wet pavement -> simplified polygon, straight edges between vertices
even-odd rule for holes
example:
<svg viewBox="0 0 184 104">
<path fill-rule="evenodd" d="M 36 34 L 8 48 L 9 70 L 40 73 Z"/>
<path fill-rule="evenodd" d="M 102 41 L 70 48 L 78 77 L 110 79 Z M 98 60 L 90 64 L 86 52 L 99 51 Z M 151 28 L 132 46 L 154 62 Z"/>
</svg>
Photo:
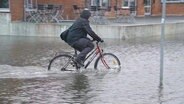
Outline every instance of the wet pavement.
<svg viewBox="0 0 184 104">
<path fill-rule="evenodd" d="M 16 37 L 0 36 L 0 104 L 184 104 L 184 67 L 184 36 L 178 34 L 178 36 L 167 38 L 165 43 L 164 74 L 164 85 L 163 89 L 159 89 L 160 53 L 160 43 L 158 37 L 145 38 L 128 40 L 113 40 L 105 39 L 105 43 L 101 44 L 105 52 L 111 52 L 118 56 L 122 64 L 122 68 L 119 73 L 115 73 L 107 71 L 105 72 L 97 72 L 93 71 L 93 66 L 89 69 L 84 70 L 80 73 L 68 72 L 64 73 L 60 72 L 54 72 L 47 71 L 47 66 L 50 59 L 57 53 L 74 51 L 68 45 L 56 38 L 30 37 Z"/>
</svg>

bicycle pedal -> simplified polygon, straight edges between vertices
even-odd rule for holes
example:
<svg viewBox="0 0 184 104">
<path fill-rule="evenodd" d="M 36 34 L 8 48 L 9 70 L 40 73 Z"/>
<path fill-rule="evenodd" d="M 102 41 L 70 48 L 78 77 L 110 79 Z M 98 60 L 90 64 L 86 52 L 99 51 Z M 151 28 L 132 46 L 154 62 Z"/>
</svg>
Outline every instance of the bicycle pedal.
<svg viewBox="0 0 184 104">
<path fill-rule="evenodd" d="M 81 68 L 81 67 L 85 67 L 84 66 L 83 64 L 77 63 L 77 66 Z"/>
<path fill-rule="evenodd" d="M 66 71 L 66 69 L 64 68 L 62 68 L 61 71 Z"/>
</svg>

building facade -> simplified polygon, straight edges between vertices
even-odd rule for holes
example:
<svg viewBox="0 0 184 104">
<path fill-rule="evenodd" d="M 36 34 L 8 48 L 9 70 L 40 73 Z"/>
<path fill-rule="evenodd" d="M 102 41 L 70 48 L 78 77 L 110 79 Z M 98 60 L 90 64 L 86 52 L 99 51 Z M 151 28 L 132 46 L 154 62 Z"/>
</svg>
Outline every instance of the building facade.
<svg viewBox="0 0 184 104">
<path fill-rule="evenodd" d="M 115 12 L 116 12 L 113 7 L 116 6 L 120 8 L 128 8 L 133 7 L 135 16 L 139 17 L 150 16 L 160 16 L 162 11 L 162 0 L 27 0 L 29 1 L 36 2 L 36 4 L 58 4 L 63 5 L 64 10 L 63 17 L 65 19 L 74 19 L 75 17 L 74 11 L 73 9 L 73 5 L 77 5 L 77 6 L 85 8 L 89 8 L 89 9 L 93 6 L 108 7 L 112 7 L 104 14 L 110 18 L 116 17 L 115 16 Z M 11 15 L 11 21 L 24 21 L 25 0 L 0 0 L 0 13 L 10 13 Z M 184 0 L 166 0 L 167 4 L 166 5 L 166 14 L 172 16 L 170 15 L 177 16 L 183 16 L 184 14 Z"/>
</svg>

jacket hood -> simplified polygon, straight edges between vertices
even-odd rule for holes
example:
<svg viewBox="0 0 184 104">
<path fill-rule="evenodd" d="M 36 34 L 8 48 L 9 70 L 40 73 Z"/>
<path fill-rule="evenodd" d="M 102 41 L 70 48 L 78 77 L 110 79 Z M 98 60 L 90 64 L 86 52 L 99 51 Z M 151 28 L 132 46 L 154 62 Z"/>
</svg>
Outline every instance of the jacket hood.
<svg viewBox="0 0 184 104">
<path fill-rule="evenodd" d="M 83 10 L 80 16 L 81 18 L 90 19 L 88 18 L 92 15 L 91 14 L 89 10 Z"/>
</svg>

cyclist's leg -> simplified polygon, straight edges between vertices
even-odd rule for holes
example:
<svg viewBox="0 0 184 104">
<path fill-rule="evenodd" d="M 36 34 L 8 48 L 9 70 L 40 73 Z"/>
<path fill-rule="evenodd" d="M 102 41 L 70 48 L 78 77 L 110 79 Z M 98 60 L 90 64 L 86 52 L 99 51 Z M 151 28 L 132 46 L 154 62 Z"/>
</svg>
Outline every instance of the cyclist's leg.
<svg viewBox="0 0 184 104">
<path fill-rule="evenodd" d="M 74 43 L 73 47 L 81 52 L 79 54 L 77 57 L 77 60 L 81 60 L 84 61 L 87 54 L 88 54 L 92 49 L 93 51 L 94 45 L 91 41 L 91 40 L 84 38 L 82 38 L 80 39 Z"/>
</svg>

